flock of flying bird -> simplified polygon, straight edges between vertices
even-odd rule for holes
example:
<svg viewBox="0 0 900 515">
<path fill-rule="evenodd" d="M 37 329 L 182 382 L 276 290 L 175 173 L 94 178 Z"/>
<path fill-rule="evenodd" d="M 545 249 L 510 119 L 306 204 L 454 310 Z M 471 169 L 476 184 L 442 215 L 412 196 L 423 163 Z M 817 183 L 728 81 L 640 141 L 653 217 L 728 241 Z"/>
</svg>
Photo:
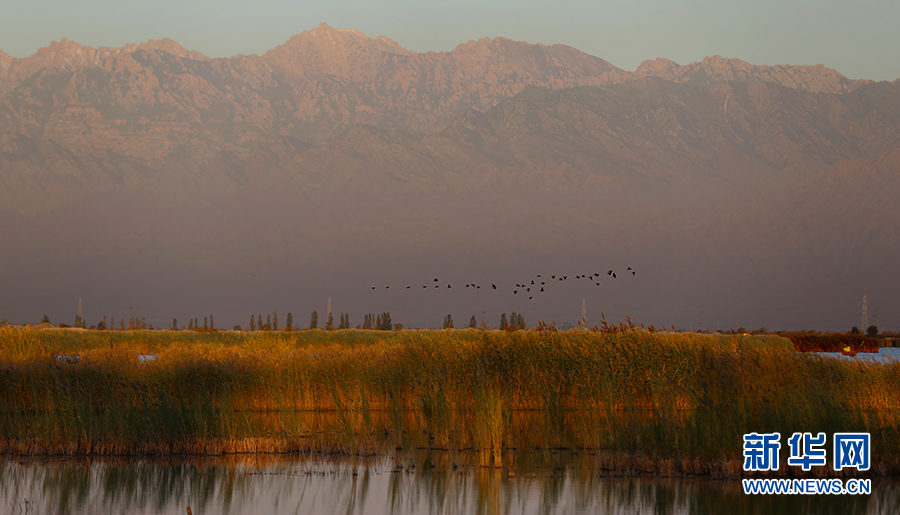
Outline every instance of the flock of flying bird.
<svg viewBox="0 0 900 515">
<path fill-rule="evenodd" d="M 551 275 L 550 278 L 545 278 L 539 273 L 535 278 L 520 284 L 515 282 L 515 288 L 512 289 L 512 293 L 516 295 L 521 292 L 525 295 L 528 295 L 528 299 L 532 300 L 537 293 L 545 292 L 545 287 L 549 287 L 549 283 L 556 281 L 567 281 L 570 275 Z M 575 275 L 574 279 L 579 280 L 584 279 L 597 286 L 601 286 L 600 278 L 604 276 L 598 272 L 590 275 Z M 483 286 L 474 283 L 466 283 L 465 288 L 481 289 Z M 608 270 L 607 275 L 613 279 L 617 279 L 618 275 L 614 270 Z M 633 275 L 637 275 L 635 271 L 632 267 L 628 267 L 627 271 Z M 497 285 L 493 283 L 489 287 L 494 290 L 498 289 Z M 432 284 L 433 288 L 441 288 L 442 284 Z M 434 283 L 440 283 L 439 278 L 434 278 Z M 421 288 L 429 288 L 429 284 L 424 284 Z M 452 288 L 452 284 L 446 284 L 445 288 Z M 412 289 L 412 285 L 407 285 L 404 289 Z M 371 286 L 372 291 L 378 289 L 376 286 Z M 383 289 L 390 289 L 391 285 L 387 285 Z"/>
</svg>

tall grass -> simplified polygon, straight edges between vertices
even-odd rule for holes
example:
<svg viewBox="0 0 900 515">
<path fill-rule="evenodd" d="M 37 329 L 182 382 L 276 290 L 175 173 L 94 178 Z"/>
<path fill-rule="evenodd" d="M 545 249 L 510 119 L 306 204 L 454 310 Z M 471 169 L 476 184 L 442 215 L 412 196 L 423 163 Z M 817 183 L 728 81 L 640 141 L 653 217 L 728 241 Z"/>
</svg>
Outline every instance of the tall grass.
<svg viewBox="0 0 900 515">
<path fill-rule="evenodd" d="M 744 432 L 812 432 L 867 431 L 873 433 L 873 457 L 879 470 L 900 470 L 900 364 L 865 364 L 796 353 L 788 340 L 773 336 L 703 335 L 693 333 L 512 331 L 320 331 L 233 333 L 63 331 L 0 327 L 0 452 L 121 454 L 322 451 L 377 453 L 396 447 L 470 449 L 479 453 L 482 465 L 500 465 L 505 449 L 569 449 L 645 458 L 681 472 L 728 473 L 740 468 Z M 154 353 L 158 359 L 140 363 L 139 354 Z M 56 355 L 78 356 L 78 360 L 60 361 Z"/>
</svg>

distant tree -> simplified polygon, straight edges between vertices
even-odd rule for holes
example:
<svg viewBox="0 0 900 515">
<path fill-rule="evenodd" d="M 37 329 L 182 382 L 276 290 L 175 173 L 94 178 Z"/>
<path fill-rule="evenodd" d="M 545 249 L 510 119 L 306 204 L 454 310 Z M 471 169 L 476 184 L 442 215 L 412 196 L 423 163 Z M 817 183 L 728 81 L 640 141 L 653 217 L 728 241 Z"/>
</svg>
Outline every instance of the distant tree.
<svg viewBox="0 0 900 515">
<path fill-rule="evenodd" d="M 870 325 L 866 330 L 866 334 L 870 337 L 874 337 L 878 335 L 878 330 L 877 326 L 873 325 Z"/>
<path fill-rule="evenodd" d="M 857 335 L 861 333 L 860 332 L 859 329 L 855 326 L 853 326 L 851 330 L 851 334 Z"/>
<path fill-rule="evenodd" d="M 215 326 L 214 322 L 213 315 L 210 315 L 210 329 L 215 329 Z"/>
<path fill-rule="evenodd" d="M 241 326 L 237 325 L 236 325 L 234 326 L 233 327 L 233 331 L 240 331 L 242 330 Z"/>
<path fill-rule="evenodd" d="M 178 329 L 178 326 L 177 319 L 175 318 L 173 318 L 172 326 L 172 330 L 175 331 L 179 330 Z"/>
<path fill-rule="evenodd" d="M 50 322 L 48 317 L 45 313 L 42 318 L 41 324 L 50 324 Z"/>
<path fill-rule="evenodd" d="M 193 318 L 189 319 L 189 322 L 188 329 L 193 331 L 194 327 L 193 325 L 194 321 Z"/>
<path fill-rule="evenodd" d="M 258 314 L 257 317 L 257 330 L 258 330 L 262 331 L 264 328 L 261 316 L 261 314 Z"/>
<path fill-rule="evenodd" d="M 318 324 L 318 315 L 317 311 L 314 310 L 311 315 L 310 324 L 310 329 L 316 329 Z"/>
<path fill-rule="evenodd" d="M 204 324 L 203 329 L 207 330 L 209 329 L 208 318 L 209 317 L 204 317 Z"/>
<path fill-rule="evenodd" d="M 477 323 L 476 319 L 474 315 L 472 315 L 471 319 L 470 319 L 468 327 L 471 328 L 475 328 L 477 327 Z"/>
<path fill-rule="evenodd" d="M 376 322 L 376 328 L 379 330 L 383 330 L 388 331 L 392 330 L 392 326 L 391 317 L 389 312 L 385 312 L 378 316 Z"/>
<path fill-rule="evenodd" d="M 449 313 L 448 315 L 446 315 L 444 320 L 443 327 L 445 329 L 451 329 L 454 327 L 452 317 Z"/>
<path fill-rule="evenodd" d="M 521 315 L 515 312 L 512 312 L 509 319 L 508 327 L 514 330 L 525 330 L 526 326 L 524 319 Z"/>
<path fill-rule="evenodd" d="M 287 315 L 286 320 L 286 329 L 290 331 L 291 330 L 293 330 L 293 321 L 292 314 L 290 311 Z"/>
<path fill-rule="evenodd" d="M 96 326 L 98 330 L 105 330 L 106 328 L 106 324 L 104 320 L 101 320 Z"/>
<path fill-rule="evenodd" d="M 121 320 L 120 318 L 120 329 L 121 331 L 125 331 L 125 322 L 123 317 Z"/>
<path fill-rule="evenodd" d="M 271 330 L 272 328 L 271 320 L 271 316 L 269 315 L 267 315 L 266 324 L 264 327 L 265 330 Z"/>
<path fill-rule="evenodd" d="M 328 330 L 332 330 L 334 329 L 333 320 L 333 316 L 331 312 L 329 312 L 327 318 L 326 325 L 326 329 Z"/>
<path fill-rule="evenodd" d="M 345 313 L 341 313 L 340 318 L 340 322 L 339 329 L 349 329 L 350 327 L 349 318 L 349 314 Z"/>
<path fill-rule="evenodd" d="M 279 327 L 277 314 L 277 310 L 276 309 L 273 313 L 273 322 L 272 329 L 277 331 Z"/>
<path fill-rule="evenodd" d="M 500 322 L 500 327 L 498 327 L 502 330 L 506 330 L 508 325 L 507 321 L 507 317 L 506 313 L 502 313 L 501 315 Z"/>
<path fill-rule="evenodd" d="M 256 325 L 256 321 L 255 316 L 251 315 L 250 320 L 250 331 L 256 331 L 257 326 Z"/>
<path fill-rule="evenodd" d="M 366 314 L 364 317 L 363 329 L 367 329 L 370 330 L 375 329 L 375 314 Z"/>
</svg>

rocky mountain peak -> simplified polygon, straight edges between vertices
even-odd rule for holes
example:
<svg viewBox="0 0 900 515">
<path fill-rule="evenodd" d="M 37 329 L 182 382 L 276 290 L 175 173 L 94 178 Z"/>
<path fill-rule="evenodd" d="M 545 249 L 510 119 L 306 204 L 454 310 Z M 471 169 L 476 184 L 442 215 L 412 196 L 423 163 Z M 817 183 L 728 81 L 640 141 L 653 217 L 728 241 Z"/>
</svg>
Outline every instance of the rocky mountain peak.
<svg viewBox="0 0 900 515">
<path fill-rule="evenodd" d="M 187 50 L 180 44 L 169 38 L 163 38 L 155 40 L 149 40 L 141 44 L 136 46 L 136 48 L 147 50 L 153 50 L 165 52 L 181 58 L 185 58 L 195 60 L 208 60 L 209 58 L 199 52 Z"/>
<path fill-rule="evenodd" d="M 404 49 L 400 45 L 386 37 L 373 38 L 353 29 L 335 29 L 323 23 L 314 29 L 303 32 L 292 37 L 285 43 L 265 53 L 262 58 L 292 74 L 303 75 L 344 75 L 352 72 L 357 65 L 363 64 L 374 54 L 414 55 L 416 52 Z"/>
<path fill-rule="evenodd" d="M 5 76 L 14 59 L 14 58 L 2 50 L 0 50 L 0 80 L 2 80 Z"/>
</svg>

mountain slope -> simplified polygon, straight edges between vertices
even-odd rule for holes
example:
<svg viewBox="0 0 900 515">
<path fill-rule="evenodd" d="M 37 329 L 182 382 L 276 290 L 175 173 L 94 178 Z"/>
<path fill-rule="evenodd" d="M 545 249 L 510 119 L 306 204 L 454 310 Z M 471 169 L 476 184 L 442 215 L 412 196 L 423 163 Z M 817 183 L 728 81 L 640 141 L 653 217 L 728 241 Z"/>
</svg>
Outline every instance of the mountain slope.
<svg viewBox="0 0 900 515">
<path fill-rule="evenodd" d="M 734 60 L 709 59 L 683 68 L 662 61 L 628 73 L 568 47 L 529 45 L 500 38 L 470 42 L 445 53 L 412 54 L 389 40 L 322 26 L 264 55 L 210 60 L 164 40 L 121 49 L 87 49 L 64 41 L 37 55 L 47 63 L 6 60 L 0 118 L 0 269 L 11 271 L 0 278 L 0 317 L 14 320 L 46 305 L 47 299 L 84 297 L 103 316 L 138 298 L 165 325 L 201 306 L 229 325 L 243 322 L 249 312 L 323 309 L 313 299 L 332 297 L 353 315 L 390 310 L 397 321 L 422 326 L 449 313 L 465 318 L 483 311 L 491 324 L 501 310 L 523 312 L 528 320 L 574 321 L 587 298 L 590 319 L 634 317 L 645 322 L 690 328 L 701 311 L 706 327 L 847 328 L 855 323 L 859 296 L 880 303 L 879 325 L 900 324 L 900 307 L 889 303 L 900 282 L 894 259 L 900 249 L 900 224 L 895 201 L 900 192 L 900 84 L 855 82 L 816 67 L 753 67 Z M 597 285 L 561 283 L 532 300 L 503 289 L 474 293 L 455 286 L 472 282 L 512 285 L 532 273 L 595 273 L 629 266 L 639 272 Z M 435 277 L 454 281 L 453 291 L 420 291 Z M 416 294 L 404 297 L 388 284 L 419 284 Z M 54 321 L 71 313 L 62 307 L 48 313 Z"/>
</svg>

